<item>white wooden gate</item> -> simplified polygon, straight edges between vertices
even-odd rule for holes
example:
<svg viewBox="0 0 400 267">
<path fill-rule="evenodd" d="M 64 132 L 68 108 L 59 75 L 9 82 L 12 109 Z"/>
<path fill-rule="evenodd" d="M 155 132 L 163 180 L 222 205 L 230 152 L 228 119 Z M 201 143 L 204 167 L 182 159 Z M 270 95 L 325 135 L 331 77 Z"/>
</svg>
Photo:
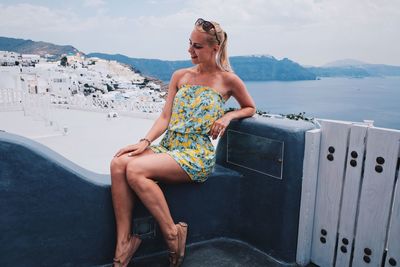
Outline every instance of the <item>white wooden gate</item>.
<svg viewBox="0 0 400 267">
<path fill-rule="evenodd" d="M 321 267 L 340 266 L 388 266 L 400 266 L 400 191 L 398 179 L 400 148 L 400 130 L 380 128 L 348 122 L 327 120 L 320 120 L 321 128 L 306 132 L 306 144 L 303 168 L 303 180 L 297 255 L 297 263 L 303 266 L 311 262 Z"/>
</svg>

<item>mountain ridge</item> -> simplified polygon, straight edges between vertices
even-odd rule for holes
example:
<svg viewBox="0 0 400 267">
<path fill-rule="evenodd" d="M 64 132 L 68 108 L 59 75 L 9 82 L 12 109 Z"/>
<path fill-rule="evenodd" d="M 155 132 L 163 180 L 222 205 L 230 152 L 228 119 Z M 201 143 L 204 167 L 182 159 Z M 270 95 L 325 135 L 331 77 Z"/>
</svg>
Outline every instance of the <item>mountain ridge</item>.
<svg viewBox="0 0 400 267">
<path fill-rule="evenodd" d="M 49 55 L 47 54 L 53 55 L 59 57 L 65 54 L 75 54 L 79 53 L 84 55 L 84 53 L 80 51 L 76 48 L 71 45 L 58 45 L 46 42 L 40 41 L 35 41 L 28 39 L 22 39 L 6 37 L 0 37 L 0 50 L 4 51 L 8 51 L 15 52 L 23 54 L 36 54 L 42 56 Z"/>
<path fill-rule="evenodd" d="M 279 80 L 283 81 L 306 80 L 315 80 L 316 76 L 312 73 L 301 66 L 301 65 L 286 58 L 279 60 L 271 56 L 230 56 L 230 62 L 236 74 L 246 81 L 260 81 Z M 144 74 L 150 76 L 156 77 L 164 81 L 169 80 L 174 71 L 181 68 L 187 68 L 193 66 L 190 60 L 167 60 L 153 59 L 133 58 L 119 54 L 89 53 L 88 56 L 93 57 L 98 57 L 103 59 L 114 60 L 130 65 Z"/>
<path fill-rule="evenodd" d="M 365 77 L 371 77 L 394 76 L 400 76 L 400 66 L 389 65 L 383 64 L 373 64 L 354 59 L 342 59 L 330 62 L 320 67 L 307 67 L 310 71 L 314 73 L 320 77 L 356 77 L 360 78 Z"/>
<path fill-rule="evenodd" d="M 370 64 L 356 59 L 347 58 L 345 59 L 341 59 L 329 62 L 321 66 L 322 67 L 339 67 L 356 66 L 365 65 Z"/>
<path fill-rule="evenodd" d="M 235 73 L 239 75 L 244 81 L 270 81 L 274 80 L 283 81 L 308 80 L 314 80 L 318 77 L 368 77 L 391 76 L 400 76 L 400 66 L 396 66 L 381 64 L 371 64 L 353 59 L 343 59 L 331 62 L 319 67 L 307 66 L 303 66 L 287 58 L 277 59 L 271 55 L 265 54 L 251 54 L 251 55 L 230 56 L 230 61 Z M 164 81 L 169 80 L 173 72 L 177 69 L 193 66 L 190 60 L 165 60 L 157 59 L 135 58 L 120 54 L 91 53 L 86 56 L 96 56 L 105 59 L 118 61 L 122 63 L 130 65 L 134 70 L 144 74 Z M 62 55 L 77 54 L 86 55 L 71 45 L 58 45 L 46 42 L 6 37 L 0 37 L 0 50 L 17 52 L 23 54 L 37 54 L 43 56 L 51 54 L 55 60 L 59 60 Z"/>
</svg>

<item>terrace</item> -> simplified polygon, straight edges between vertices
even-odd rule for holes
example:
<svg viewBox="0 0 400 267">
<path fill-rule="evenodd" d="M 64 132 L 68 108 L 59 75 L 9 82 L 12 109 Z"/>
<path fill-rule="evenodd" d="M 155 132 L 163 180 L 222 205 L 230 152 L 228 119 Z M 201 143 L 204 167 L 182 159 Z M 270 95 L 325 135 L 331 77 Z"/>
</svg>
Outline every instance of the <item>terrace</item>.
<svg viewBox="0 0 400 267">
<path fill-rule="evenodd" d="M 397 266 L 399 261 L 400 203 L 398 184 L 400 131 L 374 127 L 369 123 L 335 121 L 319 119 L 320 127 L 308 122 L 276 118 L 255 117 L 232 121 L 225 135 L 216 144 L 217 166 L 205 184 L 160 185 L 164 191 L 174 219 L 189 223 L 188 248 L 184 266 L 304 266 L 308 265 L 329 266 Z M 44 145 L 46 138 L 31 139 L 7 132 L 0 132 L 0 233 L 0 264 L 6 266 L 106 266 L 111 263 L 115 242 L 115 224 L 111 199 L 109 174 L 90 171 Z M 134 210 L 133 231 L 145 239 L 130 266 L 167 266 L 166 248 L 155 220 L 140 203 Z M 71 126 L 67 135 L 59 134 L 56 144 L 72 138 L 81 127 Z M 82 141 L 76 138 L 75 153 L 84 153 Z M 107 123 L 126 122 L 122 115 L 118 120 L 103 120 Z M 82 114 L 97 114 L 81 110 Z M 91 130 L 105 129 L 104 125 Z M 94 144 L 100 140 L 93 138 Z"/>
</svg>

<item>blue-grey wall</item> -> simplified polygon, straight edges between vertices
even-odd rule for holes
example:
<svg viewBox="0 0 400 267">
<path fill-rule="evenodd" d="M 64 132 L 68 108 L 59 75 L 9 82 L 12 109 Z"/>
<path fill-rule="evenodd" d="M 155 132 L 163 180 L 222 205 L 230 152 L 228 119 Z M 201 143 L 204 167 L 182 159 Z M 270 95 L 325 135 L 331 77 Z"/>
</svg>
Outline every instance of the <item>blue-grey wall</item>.
<svg viewBox="0 0 400 267">
<path fill-rule="evenodd" d="M 229 136 L 225 135 L 218 143 L 217 158 L 217 163 L 223 166 L 237 171 L 243 174 L 240 187 L 240 219 L 239 223 L 240 239 L 251 244 L 280 261 L 289 262 L 295 262 L 297 245 L 297 238 L 302 180 L 302 172 L 304 153 L 305 132 L 316 127 L 308 122 L 282 119 L 251 118 L 246 120 L 232 121 L 228 129 L 251 135 L 247 140 L 266 138 L 271 141 L 276 141 L 283 144 L 283 155 L 281 164 L 282 170 L 282 175 L 281 179 L 261 172 L 227 162 L 227 145 Z M 255 156 L 260 169 L 268 169 L 267 165 L 272 163 L 267 151 L 256 151 Z M 244 150 L 243 154 L 250 154 L 251 151 Z"/>
<path fill-rule="evenodd" d="M 0 132 L 0 266 L 91 266 L 110 263 L 113 256 L 115 241 L 115 224 L 110 191 L 110 176 L 100 175 L 83 169 L 47 148 L 35 142 L 16 135 Z M 218 237 L 228 237 L 242 240 L 269 254 L 276 259 L 291 263 L 295 261 L 304 143 L 304 132 L 315 126 L 307 122 L 261 118 L 248 118 L 248 119 L 232 121 L 229 127 L 232 131 L 249 134 L 244 142 L 251 142 L 261 136 L 284 143 L 283 161 L 279 164 L 283 167 L 282 180 L 246 168 L 246 164 L 253 166 L 254 162 L 246 162 L 246 152 L 252 160 L 258 157 L 258 151 L 242 151 L 244 166 L 240 166 L 227 162 L 227 147 L 234 139 L 229 140 L 230 133 L 225 134 L 218 144 L 216 169 L 204 184 L 160 185 L 164 191 L 174 219 L 178 221 L 186 221 L 189 225 L 188 243 L 203 241 Z M 156 226 L 155 237 L 144 241 L 136 256 L 141 256 L 165 250 L 166 246 Z M 263 151 L 260 145 L 259 165 L 268 168 L 270 151 Z M 150 215 L 140 202 L 134 212 L 134 218 L 148 218 Z"/>
</svg>

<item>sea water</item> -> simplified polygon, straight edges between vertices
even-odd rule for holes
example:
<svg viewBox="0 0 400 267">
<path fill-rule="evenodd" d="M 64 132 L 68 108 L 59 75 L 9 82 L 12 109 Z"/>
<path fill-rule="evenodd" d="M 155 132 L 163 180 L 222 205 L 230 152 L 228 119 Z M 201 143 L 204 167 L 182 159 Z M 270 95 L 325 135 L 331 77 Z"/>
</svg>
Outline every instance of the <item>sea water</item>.
<svg viewBox="0 0 400 267">
<path fill-rule="evenodd" d="M 286 82 L 276 81 L 250 82 L 245 82 L 249 92 L 255 101 L 257 109 L 274 114 L 297 114 L 304 111 L 306 117 L 315 118 L 353 121 L 374 120 L 374 126 L 387 128 L 400 129 L 400 77 L 372 77 L 370 78 L 323 78 L 319 80 Z M 226 107 L 239 107 L 238 103 L 231 97 L 226 103 Z"/>
</svg>

